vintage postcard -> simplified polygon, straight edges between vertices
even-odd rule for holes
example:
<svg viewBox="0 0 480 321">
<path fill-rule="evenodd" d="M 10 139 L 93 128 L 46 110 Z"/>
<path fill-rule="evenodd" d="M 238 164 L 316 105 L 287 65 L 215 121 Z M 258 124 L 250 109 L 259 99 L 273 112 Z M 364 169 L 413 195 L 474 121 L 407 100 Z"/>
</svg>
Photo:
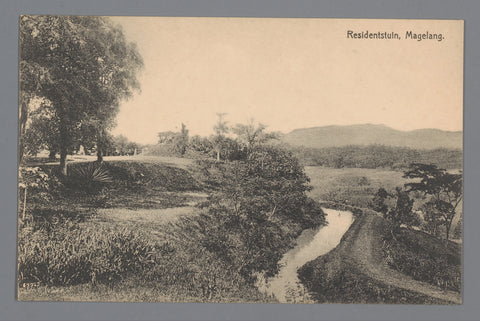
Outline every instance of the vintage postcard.
<svg viewBox="0 0 480 321">
<path fill-rule="evenodd" d="M 370 303 L 457 305 L 462 303 L 463 95 L 463 20 L 435 20 L 155 17 L 46 16 L 28 15 L 19 17 L 19 138 L 17 299 L 24 301 L 215 302 L 262 303 Z"/>
</svg>

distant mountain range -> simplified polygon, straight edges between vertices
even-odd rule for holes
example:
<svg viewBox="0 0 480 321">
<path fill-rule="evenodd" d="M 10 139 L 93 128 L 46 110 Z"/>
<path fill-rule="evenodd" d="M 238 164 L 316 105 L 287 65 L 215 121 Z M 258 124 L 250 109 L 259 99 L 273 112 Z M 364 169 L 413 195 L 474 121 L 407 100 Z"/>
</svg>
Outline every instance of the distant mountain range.
<svg viewBox="0 0 480 321">
<path fill-rule="evenodd" d="M 313 148 L 317 148 L 353 145 L 368 145 L 377 144 L 389 146 L 397 146 L 418 149 L 428 149 L 443 148 L 462 149 L 463 132 L 459 131 L 447 131 L 436 129 L 421 129 L 410 131 L 404 131 L 396 130 L 384 125 L 363 124 L 359 125 L 337 126 L 337 125 L 330 126 L 296 129 L 289 133 L 282 136 L 281 140 L 286 143 L 296 146 L 301 146 Z"/>
</svg>

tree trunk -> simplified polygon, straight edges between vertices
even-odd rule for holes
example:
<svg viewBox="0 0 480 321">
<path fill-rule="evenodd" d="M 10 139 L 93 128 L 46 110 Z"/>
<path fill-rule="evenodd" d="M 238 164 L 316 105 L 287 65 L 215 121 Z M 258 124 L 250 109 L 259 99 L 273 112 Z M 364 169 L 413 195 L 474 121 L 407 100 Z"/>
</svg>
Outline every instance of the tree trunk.
<svg viewBox="0 0 480 321">
<path fill-rule="evenodd" d="M 101 163 L 102 161 L 103 163 L 103 154 L 101 148 L 98 148 L 97 146 L 97 162 Z"/>
<path fill-rule="evenodd" d="M 18 164 L 22 164 L 24 152 L 24 143 L 23 134 L 20 134 L 19 139 L 18 160 Z"/>
<path fill-rule="evenodd" d="M 26 210 L 27 194 L 27 186 L 25 186 L 24 193 L 23 210 L 22 216 L 22 220 L 24 223 L 26 215 Z"/>
<path fill-rule="evenodd" d="M 221 151 L 217 150 L 217 162 L 220 162 L 220 152 Z"/>
<path fill-rule="evenodd" d="M 67 124 L 65 122 L 65 117 L 63 114 L 59 115 L 60 120 L 59 129 L 59 143 L 60 165 L 60 169 L 61 173 L 63 176 L 67 176 L 67 155 L 69 147 L 71 144 L 71 137 L 70 137 Z"/>
<path fill-rule="evenodd" d="M 56 156 L 56 151 L 54 150 L 50 150 L 49 153 L 49 159 L 51 160 L 55 160 Z"/>
<path fill-rule="evenodd" d="M 62 147 L 60 153 L 60 167 L 62 175 L 67 176 L 67 151 L 65 147 Z"/>
<path fill-rule="evenodd" d="M 26 126 L 28 115 L 28 100 L 21 95 L 20 96 L 21 101 L 22 99 L 21 106 L 21 107 L 19 111 L 20 115 L 19 116 L 19 124 L 18 128 L 19 132 L 18 131 L 19 137 L 19 149 L 18 158 L 19 164 L 21 164 L 23 160 L 25 146 L 24 137 L 26 130 Z"/>
<path fill-rule="evenodd" d="M 102 161 L 103 163 L 103 152 L 102 148 L 104 144 L 103 143 L 103 130 L 99 130 L 97 138 L 97 162 L 101 163 Z"/>
<path fill-rule="evenodd" d="M 451 226 L 451 223 L 452 222 L 448 223 L 445 225 L 446 229 L 446 239 L 448 242 L 449 238 Z"/>
</svg>

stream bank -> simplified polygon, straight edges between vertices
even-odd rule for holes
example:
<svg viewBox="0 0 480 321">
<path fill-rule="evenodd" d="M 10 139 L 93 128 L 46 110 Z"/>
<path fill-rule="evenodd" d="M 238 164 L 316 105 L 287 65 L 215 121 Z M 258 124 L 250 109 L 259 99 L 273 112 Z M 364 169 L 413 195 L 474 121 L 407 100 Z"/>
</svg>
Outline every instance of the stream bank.
<svg viewBox="0 0 480 321">
<path fill-rule="evenodd" d="M 275 277 L 259 282 L 258 286 L 259 290 L 275 296 L 281 303 L 315 303 L 310 297 L 298 278 L 297 270 L 306 263 L 318 257 L 327 253 L 336 247 L 339 243 L 342 237 L 354 221 L 354 216 L 350 211 L 346 211 L 324 208 L 328 225 L 315 229 L 304 230 L 297 240 L 297 245 L 286 253 L 282 258 L 280 262 L 281 268 L 279 272 Z"/>
</svg>

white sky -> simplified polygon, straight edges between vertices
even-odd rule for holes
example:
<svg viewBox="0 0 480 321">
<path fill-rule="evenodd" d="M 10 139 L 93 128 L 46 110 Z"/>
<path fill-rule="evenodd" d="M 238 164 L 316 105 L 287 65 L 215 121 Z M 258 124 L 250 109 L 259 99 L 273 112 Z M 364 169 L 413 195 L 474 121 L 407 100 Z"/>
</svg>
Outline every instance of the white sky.
<svg viewBox="0 0 480 321">
<path fill-rule="evenodd" d="M 229 124 L 246 123 L 251 117 L 267 125 L 269 130 L 287 132 L 297 128 L 368 123 L 383 124 L 401 130 L 424 128 L 438 128 L 446 130 L 462 130 L 463 64 L 463 23 L 459 21 L 296 19 L 248 18 L 194 18 L 112 17 L 114 22 L 122 25 L 128 40 L 136 42 L 146 65 L 140 75 L 141 93 L 122 103 L 113 134 L 121 134 L 138 143 L 155 143 L 159 131 L 179 130 L 181 122 L 185 123 L 191 134 L 212 135 L 217 112 L 226 112 Z M 346 39 L 347 30 L 376 32 L 380 31 L 397 32 L 403 40 Z M 446 39 L 440 42 L 435 40 L 405 40 L 405 32 L 410 30 L 417 32 L 443 33 Z"/>
</svg>

